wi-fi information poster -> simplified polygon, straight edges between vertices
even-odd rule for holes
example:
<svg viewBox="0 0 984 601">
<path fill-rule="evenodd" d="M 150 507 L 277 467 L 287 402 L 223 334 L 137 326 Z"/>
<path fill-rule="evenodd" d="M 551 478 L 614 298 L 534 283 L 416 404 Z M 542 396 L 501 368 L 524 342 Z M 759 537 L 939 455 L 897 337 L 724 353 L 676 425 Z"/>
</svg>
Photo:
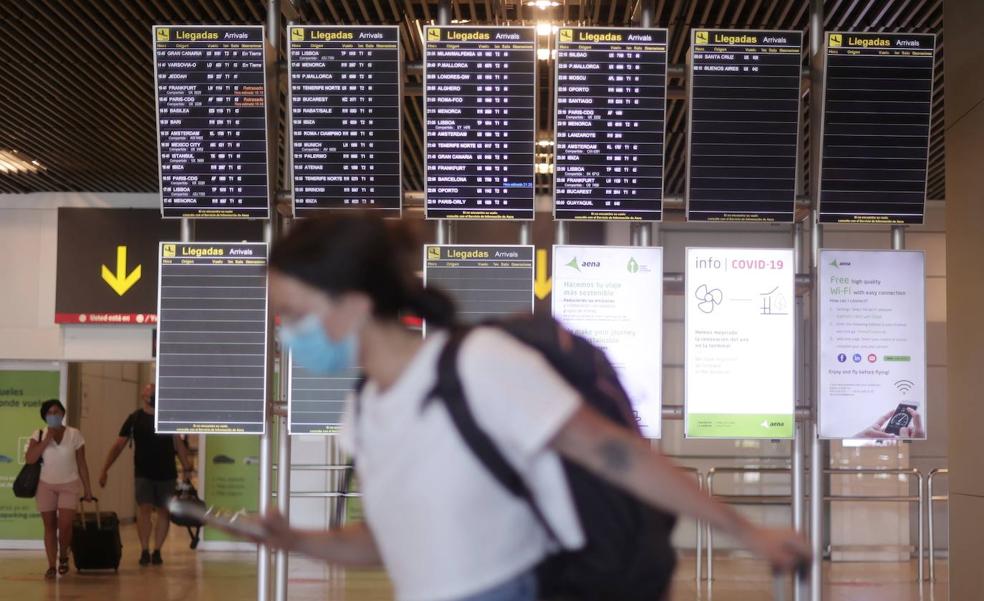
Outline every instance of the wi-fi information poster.
<svg viewBox="0 0 984 601">
<path fill-rule="evenodd" d="M 795 274 L 792 249 L 686 248 L 686 371 L 685 390 L 686 436 L 698 438 L 791 438 L 794 430 L 795 386 Z"/>
<path fill-rule="evenodd" d="M 840 439 L 926 439 L 926 370 L 924 254 L 920 251 L 864 251 L 822 250 L 820 257 L 819 282 L 819 432 L 821 437 Z"/>
<path fill-rule="evenodd" d="M 662 363 L 661 353 L 662 327 L 662 249 L 637 247 L 554 246 L 552 314 L 573 332 L 586 338 L 604 350 L 615 369 L 632 402 L 637 421 L 644 435 L 649 438 L 660 438 Z"/>
</svg>

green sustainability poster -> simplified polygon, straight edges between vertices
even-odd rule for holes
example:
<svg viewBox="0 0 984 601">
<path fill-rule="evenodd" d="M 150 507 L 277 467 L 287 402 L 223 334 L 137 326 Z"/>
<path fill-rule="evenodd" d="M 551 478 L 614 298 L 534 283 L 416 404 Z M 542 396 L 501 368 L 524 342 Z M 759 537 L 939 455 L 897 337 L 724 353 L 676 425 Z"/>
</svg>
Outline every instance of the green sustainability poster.
<svg viewBox="0 0 984 601">
<path fill-rule="evenodd" d="M 0 540 L 39 540 L 42 536 L 42 524 L 37 512 L 34 499 L 22 499 L 14 497 L 12 489 L 13 482 L 24 464 L 24 456 L 32 432 L 43 426 L 39 414 L 40 405 L 45 400 L 59 397 L 60 387 L 60 373 L 56 371 L 0 371 Z"/>
<path fill-rule="evenodd" d="M 258 512 L 260 474 L 259 465 L 260 437 L 256 436 L 226 435 L 207 435 L 205 446 L 205 465 L 202 470 L 205 474 L 204 501 L 210 506 L 229 511 L 236 511 L 244 509 L 249 512 Z M 204 537 L 205 541 L 231 541 L 236 539 L 215 528 L 205 528 Z"/>
</svg>

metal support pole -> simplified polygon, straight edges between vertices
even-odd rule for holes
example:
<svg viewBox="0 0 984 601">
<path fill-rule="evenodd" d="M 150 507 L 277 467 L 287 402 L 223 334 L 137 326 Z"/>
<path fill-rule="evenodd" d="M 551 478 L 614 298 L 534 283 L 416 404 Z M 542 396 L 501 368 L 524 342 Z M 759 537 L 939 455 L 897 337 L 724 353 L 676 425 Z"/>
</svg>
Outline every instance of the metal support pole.
<svg viewBox="0 0 984 601">
<path fill-rule="evenodd" d="M 818 419 L 819 379 L 816 375 L 818 352 L 817 348 L 819 325 L 817 315 L 819 295 L 815 288 L 811 295 L 810 313 L 811 331 L 810 359 L 809 368 L 813 413 L 811 434 L 810 511 L 810 533 L 813 555 L 810 576 L 810 601 L 822 601 L 824 530 L 823 532 L 824 488 L 824 441 L 819 439 Z M 811 251 L 810 272 L 815 283 L 818 270 L 819 252 L 822 247 L 822 228 L 818 220 L 821 136 L 822 127 L 823 71 L 824 0 L 810 0 L 809 12 L 811 84 L 809 105 L 811 140 L 810 196 L 812 200 L 811 223 Z"/>
<path fill-rule="evenodd" d="M 906 226 L 900 225 L 894 225 L 891 229 L 891 241 L 893 250 L 905 250 L 905 242 Z"/>
<path fill-rule="evenodd" d="M 269 511 L 272 493 L 272 437 L 273 402 L 278 396 L 278 391 L 274 386 L 276 336 L 275 329 L 275 316 L 271 307 L 267 309 L 267 339 L 266 388 L 264 412 L 264 426 L 260 441 L 259 500 L 258 508 L 261 515 Z M 267 4 L 266 43 L 264 50 L 266 81 L 267 123 L 279 124 L 280 108 L 279 79 L 279 58 L 281 23 L 281 0 L 269 0 Z M 268 131 L 268 180 L 270 217 L 264 224 L 264 240 L 270 249 L 279 235 L 279 213 L 275 207 L 279 184 L 279 125 L 274 125 L 272 134 Z M 259 545 L 257 551 L 257 601 L 268 601 L 271 596 L 271 553 L 267 546 Z M 278 582 L 278 598 L 286 599 L 286 571 L 282 582 Z"/>
<path fill-rule="evenodd" d="M 929 565 L 928 578 L 930 583 L 936 582 L 935 567 L 935 557 L 934 502 L 938 500 L 948 500 L 948 496 L 940 496 L 938 499 L 934 494 L 934 483 L 935 477 L 939 474 L 948 474 L 948 468 L 935 468 L 929 474 L 927 480 L 927 495 L 928 541 L 928 561 Z"/>
<path fill-rule="evenodd" d="M 440 245 L 455 244 L 455 231 L 456 227 L 451 220 L 441 219 L 436 222 L 436 243 Z M 436 17 L 437 25 L 446 26 L 451 23 L 451 0 L 440 0 L 438 4 L 438 9 Z M 425 201 L 425 212 L 426 210 L 426 199 Z"/>
<path fill-rule="evenodd" d="M 695 549 L 696 553 L 695 580 L 699 588 L 703 575 L 702 546 L 702 534 L 704 526 L 701 520 L 696 520 L 696 528 Z M 700 490 L 705 490 L 704 477 L 699 471 L 697 475 L 698 486 Z"/>
<path fill-rule="evenodd" d="M 194 223 L 192 219 L 186 218 L 180 218 L 180 241 L 185 243 L 194 241 Z"/>
<path fill-rule="evenodd" d="M 555 221 L 555 244 L 560 245 L 568 245 L 570 236 L 569 233 L 570 224 L 566 221 Z"/>
<path fill-rule="evenodd" d="M 641 0 L 641 11 L 640 26 L 643 28 L 649 28 L 653 26 L 653 0 Z"/>
<path fill-rule="evenodd" d="M 281 415 L 276 420 L 278 424 L 277 483 L 277 510 L 289 521 L 291 492 L 291 442 L 288 430 L 288 419 L 286 415 Z M 287 601 L 289 560 L 289 554 L 283 550 L 277 550 L 275 560 L 275 601 Z M 286 366 L 282 361 L 281 368 L 281 379 L 285 378 L 287 373 Z"/>
<path fill-rule="evenodd" d="M 793 527 L 797 532 L 804 533 L 804 507 L 805 503 L 804 472 L 805 452 L 804 441 L 807 430 L 801 419 L 794 422 L 794 437 L 792 443 L 791 477 L 792 481 L 792 517 Z M 797 274 L 804 273 L 803 262 L 804 231 L 802 223 L 797 222 L 793 226 L 794 267 Z M 805 398 L 806 383 L 804 345 L 797 343 L 795 374 L 796 372 L 797 399 Z M 795 304 L 795 327 L 797 332 L 802 332 L 804 323 L 803 318 L 804 299 L 797 297 Z M 797 578 L 794 582 L 793 601 L 800 601 L 806 598 L 806 592 L 803 588 L 803 583 Z"/>
<path fill-rule="evenodd" d="M 918 552 L 917 556 L 918 566 L 917 572 L 919 585 L 921 590 L 925 576 L 924 571 L 924 556 L 925 552 L 924 529 L 924 519 L 926 506 L 925 499 L 925 491 L 923 477 L 921 472 L 917 473 L 918 493 L 919 498 L 918 505 L 918 516 L 917 520 L 918 534 L 917 538 L 918 542 Z"/>
<path fill-rule="evenodd" d="M 437 24 L 442 26 L 451 24 L 451 0 L 440 0 L 438 5 Z"/>
<path fill-rule="evenodd" d="M 524 245 L 529 245 L 533 244 L 533 221 L 525 221 L 520 224 L 519 237 L 519 244 Z"/>
</svg>

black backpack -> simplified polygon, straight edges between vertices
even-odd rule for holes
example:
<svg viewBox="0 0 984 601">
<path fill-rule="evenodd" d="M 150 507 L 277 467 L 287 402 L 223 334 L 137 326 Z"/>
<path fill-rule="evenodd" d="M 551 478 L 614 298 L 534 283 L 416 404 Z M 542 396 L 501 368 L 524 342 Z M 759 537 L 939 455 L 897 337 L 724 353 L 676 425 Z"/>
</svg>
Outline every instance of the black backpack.
<svg viewBox="0 0 984 601">
<path fill-rule="evenodd" d="M 587 545 L 580 550 L 560 552 L 547 558 L 537 569 L 541 598 L 560 598 L 590 601 L 658 601 L 666 596 L 676 561 L 670 538 L 676 519 L 673 515 L 657 510 L 577 464 L 562 458 L 563 466 Z M 630 401 L 613 367 L 603 352 L 585 338 L 575 335 L 551 318 L 525 316 L 481 324 L 499 329 L 541 354 L 590 406 L 614 422 L 642 437 Z M 438 361 L 438 381 L 427 402 L 442 402 L 469 448 L 496 479 L 513 495 L 528 503 L 548 533 L 556 539 L 521 476 L 511 465 L 476 421 L 466 401 L 457 370 L 457 356 L 470 328 L 453 329 Z"/>
</svg>

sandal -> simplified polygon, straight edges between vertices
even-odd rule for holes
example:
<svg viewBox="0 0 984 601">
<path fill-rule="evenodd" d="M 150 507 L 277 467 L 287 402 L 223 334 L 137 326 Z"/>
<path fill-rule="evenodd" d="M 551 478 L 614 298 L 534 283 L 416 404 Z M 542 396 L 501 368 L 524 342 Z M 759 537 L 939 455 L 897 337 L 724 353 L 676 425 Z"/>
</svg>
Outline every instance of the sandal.
<svg viewBox="0 0 984 601">
<path fill-rule="evenodd" d="M 55 568 L 53 567 L 49 567 L 47 571 L 45 572 L 44 577 L 45 580 L 54 580 L 56 577 L 57 573 Z"/>
<path fill-rule="evenodd" d="M 61 575 L 65 575 L 70 571 L 69 564 L 69 557 L 63 557 L 59 559 L 59 563 L 57 572 Z"/>
</svg>

